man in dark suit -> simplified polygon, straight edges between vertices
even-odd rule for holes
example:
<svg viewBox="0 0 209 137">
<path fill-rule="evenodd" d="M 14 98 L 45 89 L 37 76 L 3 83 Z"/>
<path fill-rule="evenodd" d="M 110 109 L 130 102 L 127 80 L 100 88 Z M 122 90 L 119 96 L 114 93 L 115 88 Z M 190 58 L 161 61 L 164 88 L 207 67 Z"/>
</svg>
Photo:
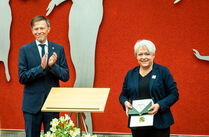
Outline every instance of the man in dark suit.
<svg viewBox="0 0 209 137">
<path fill-rule="evenodd" d="M 53 118 L 58 118 L 60 113 L 50 112 L 41 112 L 42 106 L 52 87 L 59 87 L 59 80 L 63 81 L 65 82 L 69 80 L 69 70 L 66 59 L 63 46 L 56 43 L 51 42 L 47 40 L 47 36 L 50 31 L 50 24 L 48 19 L 42 16 L 37 16 L 32 19 L 31 24 L 31 29 L 34 36 L 36 40 L 32 42 L 21 47 L 19 51 L 18 74 L 19 72 L 19 82 L 24 85 L 22 108 L 25 122 L 25 127 L 26 137 L 40 137 L 41 126 L 43 121 L 44 129 L 45 134 L 50 128 L 50 123 Z"/>
</svg>

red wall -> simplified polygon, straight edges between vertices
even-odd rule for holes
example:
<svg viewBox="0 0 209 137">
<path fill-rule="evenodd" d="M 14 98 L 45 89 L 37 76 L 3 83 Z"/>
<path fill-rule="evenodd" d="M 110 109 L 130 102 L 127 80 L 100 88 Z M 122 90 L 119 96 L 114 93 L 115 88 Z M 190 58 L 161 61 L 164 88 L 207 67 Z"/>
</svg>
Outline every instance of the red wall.
<svg viewBox="0 0 209 137">
<path fill-rule="evenodd" d="M 208 101 L 209 97 L 208 91 L 209 87 L 209 61 L 199 61 L 194 55 L 192 49 L 195 48 L 203 55 L 209 56 L 208 44 L 209 38 L 209 0 L 182 0 L 179 4 L 173 5 L 173 0 L 104 0 L 104 14 L 98 37 L 96 52 L 96 64 L 95 87 L 107 87 L 111 88 L 105 111 L 104 113 L 93 113 L 94 132 L 131 132 L 127 127 L 127 118 L 119 103 L 118 98 L 120 94 L 124 77 L 127 71 L 138 64 L 133 53 L 133 47 L 137 39 L 148 39 L 154 42 L 157 48 L 155 62 L 167 66 L 170 70 L 176 80 L 180 95 L 179 101 L 171 108 L 174 116 L 175 122 L 171 129 L 171 134 L 205 134 L 209 135 L 209 105 Z M 24 123 L 21 108 L 23 85 L 19 84 L 18 79 L 18 53 L 21 46 L 34 40 L 29 25 L 31 19 L 37 15 L 45 15 L 47 6 L 50 0 L 10 0 L 13 20 L 11 28 L 11 48 L 9 56 L 9 65 L 11 81 L 7 84 L 2 61 L 0 64 L 0 112 L 1 128 L 6 129 L 24 129 Z M 56 7 L 49 17 L 52 25 L 51 31 L 49 35 L 49 40 L 62 44 L 64 46 L 70 70 L 71 79 L 66 83 L 60 83 L 64 87 L 72 87 L 75 79 L 75 72 L 70 57 L 70 46 L 68 40 L 68 18 L 72 2 L 68 1 Z"/>
</svg>

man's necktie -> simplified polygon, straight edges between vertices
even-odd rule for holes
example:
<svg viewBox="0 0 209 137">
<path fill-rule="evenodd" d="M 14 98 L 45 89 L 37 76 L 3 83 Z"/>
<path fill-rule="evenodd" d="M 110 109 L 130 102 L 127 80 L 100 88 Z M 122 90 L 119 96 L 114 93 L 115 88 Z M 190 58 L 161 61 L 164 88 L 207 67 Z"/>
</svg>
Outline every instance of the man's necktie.
<svg viewBox="0 0 209 137">
<path fill-rule="evenodd" d="M 45 52 L 45 47 L 44 49 L 45 45 L 46 44 L 39 44 L 40 47 L 41 45 L 42 51 L 42 58 L 44 56 Z"/>
</svg>

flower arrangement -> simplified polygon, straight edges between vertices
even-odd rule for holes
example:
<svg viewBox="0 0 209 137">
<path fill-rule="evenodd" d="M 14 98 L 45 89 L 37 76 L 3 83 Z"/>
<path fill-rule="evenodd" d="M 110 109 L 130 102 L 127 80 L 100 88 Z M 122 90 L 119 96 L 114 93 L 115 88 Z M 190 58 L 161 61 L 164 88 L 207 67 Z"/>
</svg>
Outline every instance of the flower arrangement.
<svg viewBox="0 0 209 137">
<path fill-rule="evenodd" d="M 50 125 L 52 126 L 49 131 L 45 134 L 42 134 L 41 137 L 76 137 L 80 135 L 80 129 L 75 127 L 73 122 L 69 116 L 65 114 L 65 116 L 61 116 L 59 119 L 55 118 L 51 121 Z M 84 135 L 81 137 L 97 137 L 94 135 L 95 136 L 91 136 L 90 134 Z"/>
</svg>

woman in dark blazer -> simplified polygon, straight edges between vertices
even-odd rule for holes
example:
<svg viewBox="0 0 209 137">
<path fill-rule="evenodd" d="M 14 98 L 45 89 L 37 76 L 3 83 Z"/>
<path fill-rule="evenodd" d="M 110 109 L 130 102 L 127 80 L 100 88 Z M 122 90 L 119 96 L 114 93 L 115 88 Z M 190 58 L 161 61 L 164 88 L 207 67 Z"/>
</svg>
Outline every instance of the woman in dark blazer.
<svg viewBox="0 0 209 137">
<path fill-rule="evenodd" d="M 155 46 L 151 41 L 147 40 L 141 40 L 136 42 L 134 49 L 135 53 L 139 66 L 132 69 L 127 72 L 123 85 L 122 91 L 120 95 L 119 100 L 123 108 L 126 112 L 128 117 L 128 110 L 132 108 L 131 104 L 133 100 L 146 99 L 152 99 L 154 103 L 149 109 L 150 110 L 149 114 L 154 114 L 154 119 L 153 126 L 145 127 L 141 127 L 131 128 L 132 134 L 135 137 L 170 137 L 170 127 L 174 122 L 173 117 L 171 113 L 170 108 L 178 99 L 179 95 L 176 83 L 173 78 L 167 67 L 160 65 L 156 64 L 153 62 L 155 55 L 155 50 L 156 50 Z"/>
</svg>

